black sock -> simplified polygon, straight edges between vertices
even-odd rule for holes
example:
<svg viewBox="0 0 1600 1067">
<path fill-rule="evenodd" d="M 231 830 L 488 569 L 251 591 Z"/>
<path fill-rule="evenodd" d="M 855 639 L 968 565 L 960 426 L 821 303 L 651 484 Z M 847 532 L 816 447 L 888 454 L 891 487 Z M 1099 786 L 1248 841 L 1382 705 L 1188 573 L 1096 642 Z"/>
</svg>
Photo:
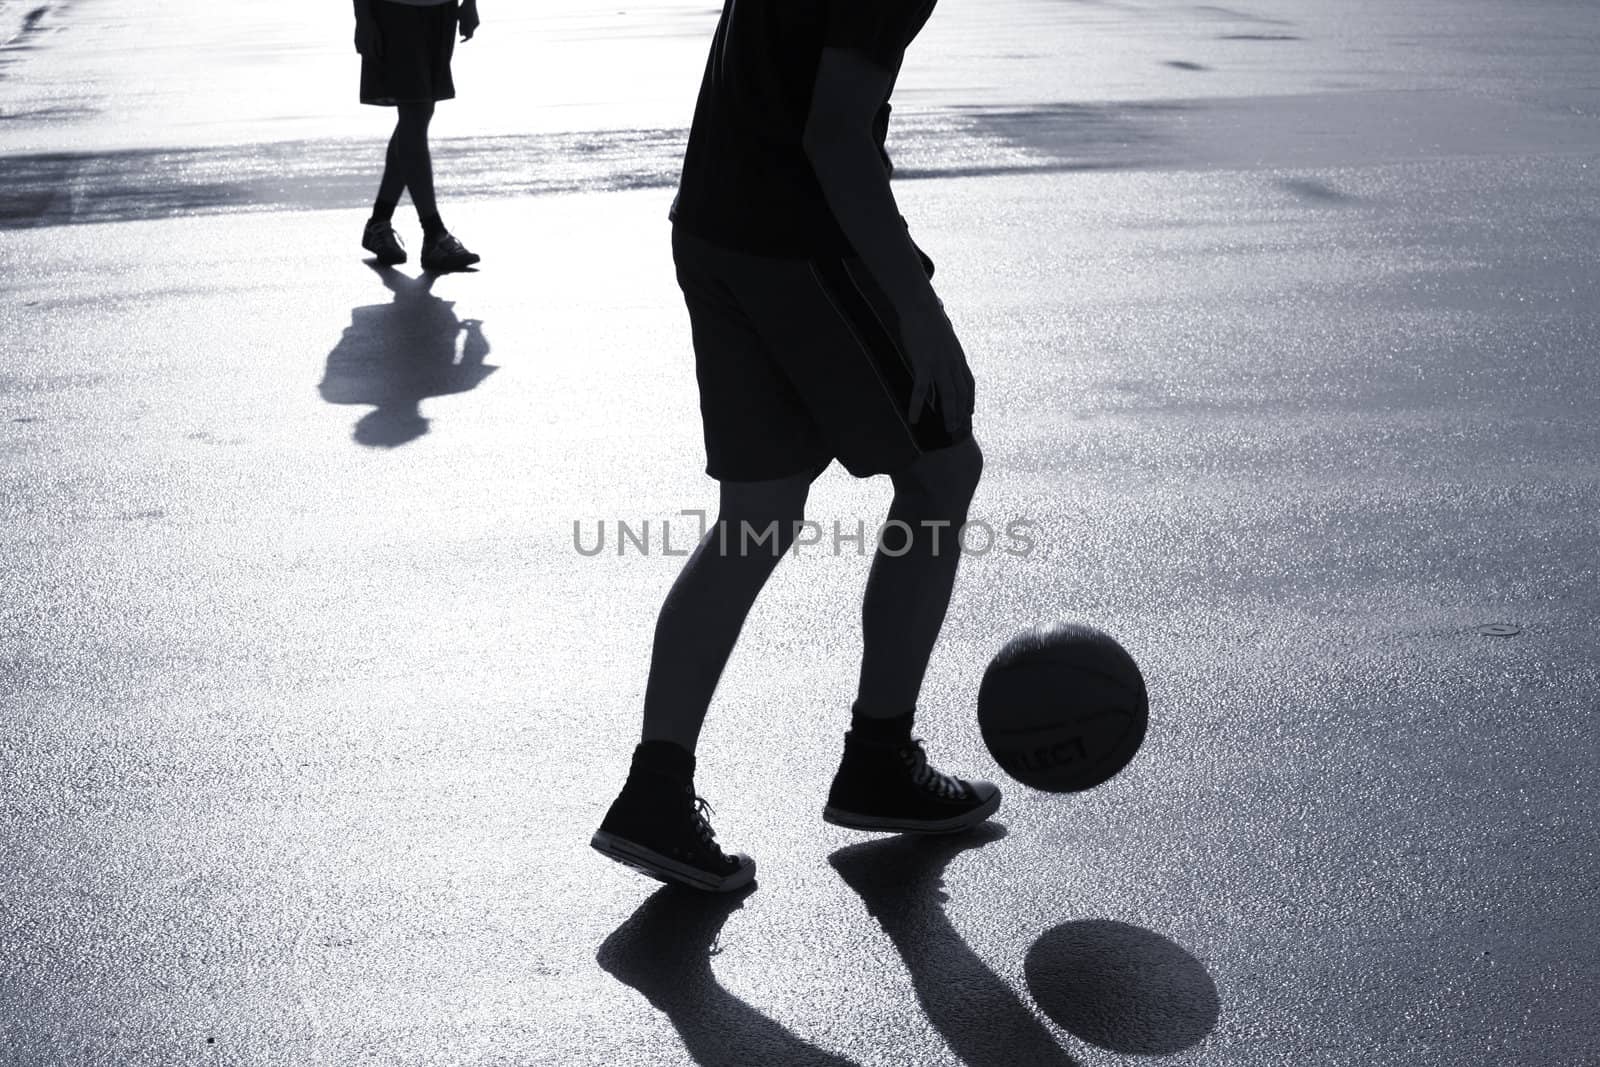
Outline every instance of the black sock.
<svg viewBox="0 0 1600 1067">
<path fill-rule="evenodd" d="M 858 702 L 852 709 L 851 733 L 864 739 L 885 742 L 909 742 L 915 713 L 914 708 L 892 716 L 877 716 L 865 714 Z"/>
<path fill-rule="evenodd" d="M 447 232 L 446 228 L 438 211 L 428 215 L 419 217 L 423 230 L 425 240 L 430 241 L 434 240 Z"/>
<path fill-rule="evenodd" d="M 677 784 L 691 785 L 695 766 L 695 755 L 672 741 L 656 740 L 641 742 L 633 752 L 632 770 L 649 772 L 665 776 Z"/>
<path fill-rule="evenodd" d="M 380 198 L 375 201 L 370 222 L 391 222 L 399 201 L 386 201 Z"/>
</svg>

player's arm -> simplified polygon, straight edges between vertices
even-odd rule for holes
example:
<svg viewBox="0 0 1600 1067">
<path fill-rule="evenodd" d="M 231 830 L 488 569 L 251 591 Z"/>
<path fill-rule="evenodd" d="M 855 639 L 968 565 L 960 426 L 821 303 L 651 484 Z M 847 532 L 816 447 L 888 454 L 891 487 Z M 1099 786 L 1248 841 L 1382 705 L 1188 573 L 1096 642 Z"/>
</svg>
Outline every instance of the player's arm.
<svg viewBox="0 0 1600 1067">
<path fill-rule="evenodd" d="M 478 9 L 477 0 L 462 0 L 459 11 L 459 30 L 463 41 L 471 41 L 481 23 Z"/>
<path fill-rule="evenodd" d="M 824 48 L 802 142 L 834 215 L 868 268 L 901 313 L 938 308 L 938 302 L 900 216 L 874 136 L 873 123 L 892 86 L 892 75 L 853 49 Z"/>
<path fill-rule="evenodd" d="M 854 49 L 827 48 L 823 49 L 802 142 L 829 207 L 858 255 L 895 307 L 915 379 L 909 417 L 916 421 L 926 401 L 937 404 L 949 429 L 961 428 L 972 412 L 972 379 L 963 353 L 902 220 L 873 133 L 873 121 L 892 88 L 893 75 Z"/>
</svg>

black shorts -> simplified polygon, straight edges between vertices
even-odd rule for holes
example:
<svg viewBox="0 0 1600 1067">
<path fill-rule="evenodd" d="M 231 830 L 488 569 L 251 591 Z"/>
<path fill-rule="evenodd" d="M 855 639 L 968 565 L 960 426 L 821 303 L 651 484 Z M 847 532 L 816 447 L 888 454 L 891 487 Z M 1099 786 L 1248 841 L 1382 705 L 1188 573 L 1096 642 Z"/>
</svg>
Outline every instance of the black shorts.
<svg viewBox="0 0 1600 1067">
<path fill-rule="evenodd" d="M 800 260 L 760 257 L 717 247 L 676 227 L 672 236 L 677 278 L 690 314 L 709 475 L 721 481 L 760 481 L 819 471 L 836 458 L 856 477 L 893 472 L 925 453 L 952 446 L 971 434 L 948 434 L 936 410 L 911 423 L 907 417 L 913 380 L 889 301 L 857 259 Z"/>
<path fill-rule="evenodd" d="M 371 10 L 382 41 L 382 55 L 377 58 L 362 56 L 360 98 L 362 103 L 389 107 L 401 103 L 425 103 L 455 98 L 451 66 L 458 20 L 458 0 L 420 8 L 387 0 L 371 0 Z"/>
</svg>

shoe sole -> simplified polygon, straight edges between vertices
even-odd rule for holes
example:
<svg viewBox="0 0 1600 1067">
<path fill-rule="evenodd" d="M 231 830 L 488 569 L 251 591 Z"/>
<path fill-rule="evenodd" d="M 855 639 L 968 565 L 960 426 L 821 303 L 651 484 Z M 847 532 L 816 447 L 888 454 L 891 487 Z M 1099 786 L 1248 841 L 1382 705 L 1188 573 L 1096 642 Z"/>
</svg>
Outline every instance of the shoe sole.
<svg viewBox="0 0 1600 1067">
<path fill-rule="evenodd" d="M 872 816 L 851 812 L 829 805 L 824 808 L 823 821 L 845 828 L 866 831 L 897 833 L 920 833 L 935 834 L 960 832 L 972 828 L 985 821 L 999 809 L 1002 795 L 998 792 L 982 804 L 960 815 L 938 820 L 925 820 Z"/>
<path fill-rule="evenodd" d="M 672 859 L 657 852 L 603 831 L 597 831 L 591 838 L 591 847 L 611 859 L 659 881 L 683 885 L 703 891 L 717 893 L 730 892 L 746 885 L 756 877 L 754 861 L 727 876 L 720 877 Z"/>
<path fill-rule="evenodd" d="M 423 259 L 421 264 L 425 270 L 437 273 L 449 273 L 459 271 L 475 265 L 481 261 L 481 256 L 474 254 L 470 258 L 442 261 Z"/>
</svg>

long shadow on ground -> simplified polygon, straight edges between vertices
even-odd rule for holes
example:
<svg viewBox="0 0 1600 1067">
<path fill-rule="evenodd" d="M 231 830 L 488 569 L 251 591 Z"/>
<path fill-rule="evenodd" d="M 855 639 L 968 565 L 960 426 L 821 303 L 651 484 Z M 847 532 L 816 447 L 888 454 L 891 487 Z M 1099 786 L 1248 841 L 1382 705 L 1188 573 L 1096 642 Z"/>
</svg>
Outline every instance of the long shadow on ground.
<svg viewBox="0 0 1600 1067">
<path fill-rule="evenodd" d="M 968 946 L 944 914 L 943 872 L 958 854 L 1006 837 L 1004 826 L 989 824 L 967 835 L 931 838 L 900 837 L 841 849 L 829 861 L 861 898 L 901 954 L 925 1013 L 950 1047 L 969 1067 L 1071 1067 L 1078 1062 L 1064 1050 L 1028 1004 Z M 1149 1056 L 1173 1054 L 1196 1045 L 1215 1028 L 1220 1011 L 1216 987 L 1201 963 L 1175 943 L 1142 928 L 1108 919 L 1065 922 L 1039 936 L 1028 952 L 1025 971 L 1029 990 L 1038 1008 L 1074 1037 L 1112 1051 Z"/>
<path fill-rule="evenodd" d="M 725 922 L 755 887 L 751 886 L 737 893 L 712 895 L 674 887 L 662 888 L 646 900 L 601 946 L 596 957 L 602 969 L 643 994 L 674 1025 L 691 1056 L 703 1067 L 749 1067 L 760 1063 L 786 1067 L 857 1067 L 852 1061 L 813 1046 L 720 986 L 712 970 L 710 959 L 719 952 L 718 937 Z"/>
<path fill-rule="evenodd" d="M 902 956 L 925 1014 L 955 1054 L 970 1067 L 1077 1067 L 1078 1062 L 1062 1049 L 1048 1029 L 1002 978 L 993 972 L 957 932 L 944 913 L 943 873 L 951 861 L 963 852 L 1005 838 L 1005 827 L 991 822 L 967 834 L 933 837 L 897 837 L 844 848 L 832 854 L 828 860 L 862 900 Z"/>
</svg>

